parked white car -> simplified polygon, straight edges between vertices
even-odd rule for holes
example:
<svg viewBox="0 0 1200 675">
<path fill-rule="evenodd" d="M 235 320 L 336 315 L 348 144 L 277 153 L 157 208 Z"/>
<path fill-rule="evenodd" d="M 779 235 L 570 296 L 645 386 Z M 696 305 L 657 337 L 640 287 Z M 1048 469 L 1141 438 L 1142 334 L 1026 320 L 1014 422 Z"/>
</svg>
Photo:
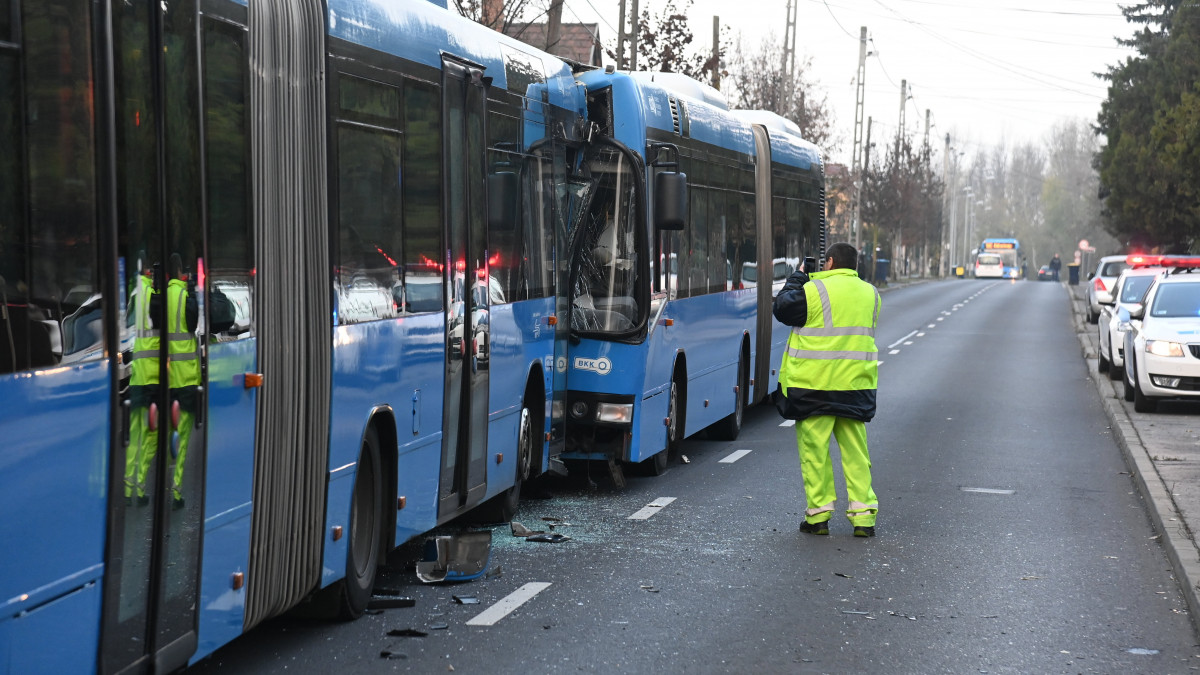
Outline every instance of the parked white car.
<svg viewBox="0 0 1200 675">
<path fill-rule="evenodd" d="M 1130 312 L 1141 308 L 1146 292 L 1156 277 L 1162 273 L 1162 267 L 1158 265 L 1142 267 L 1133 267 L 1122 272 L 1115 282 L 1111 302 L 1101 303 L 1100 315 L 1097 323 L 1098 337 L 1098 370 L 1103 373 L 1107 372 L 1112 380 L 1121 379 L 1124 366 L 1124 334 L 1130 326 Z"/>
<path fill-rule="evenodd" d="M 1146 295 L 1142 308 L 1131 312 L 1130 330 L 1125 333 L 1125 399 L 1134 403 L 1137 412 L 1154 412 L 1161 399 L 1189 399 L 1200 401 L 1200 258 L 1189 258 L 1187 266 L 1165 271 L 1156 277 Z"/>
<path fill-rule="evenodd" d="M 1125 255 L 1116 255 L 1112 256 L 1105 256 L 1100 259 L 1094 272 L 1090 273 L 1088 277 L 1086 314 L 1088 322 L 1095 323 L 1098 321 L 1102 303 L 1112 303 L 1112 292 L 1116 279 L 1123 270 L 1127 269 L 1130 265 Z"/>
</svg>

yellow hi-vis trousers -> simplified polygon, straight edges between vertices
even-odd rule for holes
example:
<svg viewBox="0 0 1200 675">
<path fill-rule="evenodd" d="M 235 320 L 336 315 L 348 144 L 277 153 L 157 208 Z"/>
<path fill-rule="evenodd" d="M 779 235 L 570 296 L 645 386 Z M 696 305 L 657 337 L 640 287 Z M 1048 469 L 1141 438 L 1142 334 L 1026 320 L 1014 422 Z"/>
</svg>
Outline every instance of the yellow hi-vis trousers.
<svg viewBox="0 0 1200 675">
<path fill-rule="evenodd" d="M 806 498 L 806 521 L 813 524 L 828 521 L 837 499 L 829 447 L 831 435 L 836 438 L 840 450 L 843 472 L 849 503 L 846 513 L 853 526 L 875 526 L 878 502 L 872 486 L 865 422 L 829 415 L 809 417 L 797 423 L 796 430 Z"/>
</svg>

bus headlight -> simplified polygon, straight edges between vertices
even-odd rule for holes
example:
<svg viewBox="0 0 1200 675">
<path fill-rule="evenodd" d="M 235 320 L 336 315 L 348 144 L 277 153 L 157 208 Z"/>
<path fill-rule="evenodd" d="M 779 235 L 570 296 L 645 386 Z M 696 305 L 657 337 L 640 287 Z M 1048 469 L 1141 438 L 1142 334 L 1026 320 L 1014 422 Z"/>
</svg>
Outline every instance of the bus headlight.
<svg viewBox="0 0 1200 675">
<path fill-rule="evenodd" d="M 1179 343 L 1162 340 L 1147 340 L 1146 345 L 1146 351 L 1151 354 L 1164 357 L 1183 357 L 1184 355 L 1181 343 Z"/>
<path fill-rule="evenodd" d="M 633 403 L 597 403 L 596 414 L 596 419 L 601 422 L 627 424 L 632 423 Z"/>
</svg>

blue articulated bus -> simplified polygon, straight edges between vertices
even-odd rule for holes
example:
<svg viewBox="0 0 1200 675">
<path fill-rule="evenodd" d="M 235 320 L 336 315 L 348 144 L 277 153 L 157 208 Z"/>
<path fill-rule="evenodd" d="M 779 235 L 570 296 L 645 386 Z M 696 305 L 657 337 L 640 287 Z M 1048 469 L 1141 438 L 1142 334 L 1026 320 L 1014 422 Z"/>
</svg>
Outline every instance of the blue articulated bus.
<svg viewBox="0 0 1200 675">
<path fill-rule="evenodd" d="M 307 601 L 347 618 L 364 611 L 379 560 L 389 549 L 477 507 L 493 518 L 512 513 L 522 481 L 553 466 L 563 448 L 567 307 L 568 176 L 582 140 L 585 93 L 566 64 L 421 0 L 386 2 L 361 0 L 15 0 L 0 7 L 0 310 L 0 539 L 0 672 L 165 672 L 194 662 L 262 621 Z"/>
<path fill-rule="evenodd" d="M 977 253 L 993 253 L 998 254 L 1003 262 L 1003 278 L 1010 279 L 1024 278 L 1024 256 L 1017 238 L 984 238 Z"/>
<path fill-rule="evenodd" d="M 795 125 L 767 112 L 731 112 L 718 91 L 676 74 L 591 71 L 578 76 L 587 89 L 590 140 L 580 167 L 579 218 L 572 235 L 574 258 L 571 271 L 571 344 L 569 349 L 567 458 L 607 460 L 618 483 L 623 480 L 620 462 L 639 463 L 649 474 L 661 473 L 682 438 L 709 427 L 728 439 L 738 436 L 746 406 L 762 401 L 774 387 L 788 331 L 770 313 L 773 294 L 804 257 L 824 255 L 824 180 L 820 152 L 801 138 Z"/>
</svg>

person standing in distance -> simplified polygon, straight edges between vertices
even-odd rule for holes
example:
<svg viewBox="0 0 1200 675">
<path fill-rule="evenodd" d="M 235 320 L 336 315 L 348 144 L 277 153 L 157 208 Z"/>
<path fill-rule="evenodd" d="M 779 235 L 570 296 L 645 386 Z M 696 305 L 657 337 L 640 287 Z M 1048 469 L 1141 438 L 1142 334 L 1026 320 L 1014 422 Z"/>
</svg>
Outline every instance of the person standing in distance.
<svg viewBox="0 0 1200 675">
<path fill-rule="evenodd" d="M 879 502 L 873 489 L 865 423 L 875 416 L 878 373 L 878 353 L 874 339 L 881 303 L 877 288 L 859 279 L 856 271 L 857 251 L 847 243 L 835 243 L 829 248 L 824 270 L 810 275 L 802 269 L 793 273 L 774 300 L 773 313 L 778 321 L 793 327 L 783 359 L 774 403 L 785 418 L 797 420 L 796 429 L 806 500 L 805 519 L 799 529 L 807 534 L 827 535 L 837 497 L 829 448 L 831 436 L 836 438 L 840 451 L 848 501 L 846 513 L 856 537 L 874 537 Z"/>
</svg>

